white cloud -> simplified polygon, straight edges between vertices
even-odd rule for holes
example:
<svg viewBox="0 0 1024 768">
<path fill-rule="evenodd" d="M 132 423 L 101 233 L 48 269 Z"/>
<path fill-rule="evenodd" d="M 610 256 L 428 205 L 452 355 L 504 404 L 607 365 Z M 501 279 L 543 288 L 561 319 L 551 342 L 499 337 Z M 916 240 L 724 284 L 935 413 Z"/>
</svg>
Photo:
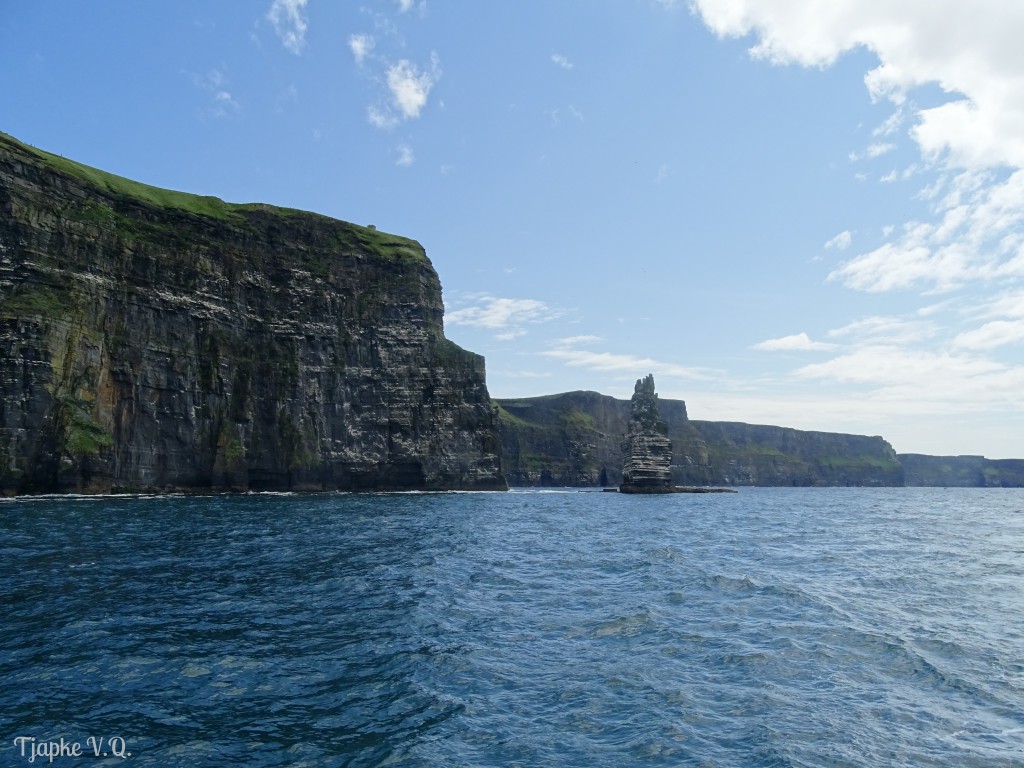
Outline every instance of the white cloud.
<svg viewBox="0 0 1024 768">
<path fill-rule="evenodd" d="M 307 0 L 274 0 L 266 16 L 273 26 L 275 31 L 285 48 L 297 55 L 301 54 L 305 44 L 305 36 L 308 26 L 304 13 Z"/>
<path fill-rule="evenodd" d="M 805 366 L 796 372 L 801 378 L 847 384 L 862 385 L 858 397 L 877 403 L 899 403 L 907 412 L 940 414 L 992 411 L 1024 412 L 1024 404 L 1018 395 L 1024 388 L 1024 366 L 1007 366 L 980 355 L 942 351 L 913 350 L 899 345 L 868 345 L 825 362 Z"/>
<path fill-rule="evenodd" d="M 550 60 L 560 67 L 566 70 L 570 70 L 573 69 L 574 65 L 567 57 L 559 53 L 553 53 Z"/>
<path fill-rule="evenodd" d="M 442 75 L 437 54 L 432 52 L 430 68 L 422 70 L 405 58 L 388 67 L 385 77 L 389 101 L 384 105 L 373 105 L 368 108 L 368 119 L 371 124 L 380 128 L 391 128 L 403 121 L 418 118 L 427 103 L 430 92 Z"/>
<path fill-rule="evenodd" d="M 863 46 L 878 56 L 878 66 L 864 75 L 871 98 L 892 100 L 912 122 L 910 133 L 926 162 L 946 168 L 951 185 L 961 188 L 961 203 L 939 202 L 932 214 L 939 223 L 908 222 L 899 238 L 843 265 L 830 276 L 856 289 L 878 291 L 924 286 L 946 291 L 973 280 L 1017 279 L 1024 275 L 1024 254 L 1019 233 L 1024 227 L 1024 56 L 1019 33 L 1024 27 L 1024 3 L 1008 0 L 893 2 L 889 0 L 693 0 L 692 6 L 719 36 L 756 36 L 751 55 L 775 62 L 827 67 L 846 51 Z M 934 107 L 911 108 L 907 93 L 924 84 L 936 84 L 950 99 Z M 963 225 L 942 228 L 957 204 L 967 206 Z M 875 131 L 875 136 L 895 133 L 904 118 L 893 115 Z M 888 143 L 878 143 L 874 151 L 882 154 Z"/>
<path fill-rule="evenodd" d="M 982 317 L 999 318 L 1024 318 L 1024 288 L 1018 288 L 1001 293 L 984 302 L 977 307 L 977 314 Z"/>
<path fill-rule="evenodd" d="M 953 341 L 954 347 L 969 349 L 991 349 L 1007 345 L 1020 343 L 1024 342 L 1024 320 L 997 320 L 988 323 L 976 329 L 959 334 Z"/>
<path fill-rule="evenodd" d="M 204 76 L 192 74 L 193 83 L 199 88 L 209 93 L 211 100 L 208 107 L 203 110 L 203 116 L 221 119 L 237 113 L 241 110 L 241 106 L 228 89 L 228 78 L 221 70 L 213 68 Z"/>
<path fill-rule="evenodd" d="M 562 310 L 554 308 L 539 300 L 498 297 L 483 295 L 477 297 L 477 304 L 451 311 L 446 310 L 445 321 L 448 326 L 464 325 L 498 332 L 497 339 L 506 340 L 520 336 L 526 333 L 525 325 L 541 323 L 556 319 L 564 314 Z"/>
<path fill-rule="evenodd" d="M 632 355 L 559 347 L 539 353 L 544 356 L 559 360 L 569 366 L 604 372 L 624 372 L 636 377 L 651 373 L 678 378 L 695 379 L 705 379 L 710 377 L 710 372 L 700 368 L 689 368 L 675 364 Z"/>
<path fill-rule="evenodd" d="M 377 128 L 386 129 L 392 128 L 399 123 L 399 119 L 392 113 L 372 105 L 367 108 L 367 117 L 369 122 Z"/>
<path fill-rule="evenodd" d="M 215 102 L 219 108 L 225 111 L 237 112 L 240 107 L 237 101 L 232 97 L 231 93 L 225 90 L 220 90 L 214 96 Z"/>
<path fill-rule="evenodd" d="M 884 143 L 878 142 L 870 144 L 863 153 L 851 152 L 849 155 L 849 161 L 854 162 L 867 158 L 873 159 L 886 154 L 896 149 L 896 144 L 892 143 Z"/>
<path fill-rule="evenodd" d="M 897 132 L 902 125 L 905 119 L 904 108 L 899 108 L 882 123 L 873 130 L 872 135 L 876 137 L 892 135 Z"/>
<path fill-rule="evenodd" d="M 908 320 L 896 317 L 873 316 L 858 320 L 838 328 L 829 330 L 827 335 L 831 338 L 845 339 L 847 343 L 861 344 L 868 343 L 906 343 L 927 339 L 936 335 L 937 330 L 932 323 L 920 320 Z M 922 315 L 929 313 L 923 311 Z"/>
<path fill-rule="evenodd" d="M 352 34 L 349 38 L 348 43 L 355 59 L 357 65 L 362 65 L 363 62 L 372 52 L 375 46 L 375 41 L 374 36 L 364 33 Z"/>
<path fill-rule="evenodd" d="M 932 207 L 936 218 L 933 222 L 909 221 L 896 239 L 845 263 L 830 274 L 829 278 L 858 289 L 877 292 L 925 285 L 939 291 L 951 290 L 971 281 L 1024 278 L 1024 171 L 1018 170 L 1002 181 L 994 181 L 991 173 L 959 173 L 948 182 L 949 192 Z"/>
<path fill-rule="evenodd" d="M 765 351 L 810 351 L 834 349 L 836 345 L 829 343 L 812 341 L 806 332 L 768 340 L 753 345 L 754 349 Z"/>
<path fill-rule="evenodd" d="M 964 98 L 917 112 L 916 138 L 926 152 L 949 151 L 963 167 L 1006 163 L 1016 166 L 1024 164 L 1024 90 L 1020 86 L 1024 57 L 1019 41 L 1019 30 L 1024 27 L 1024 5 L 1010 0 L 903 2 L 880 0 L 696 0 L 693 4 L 710 28 L 720 35 L 740 37 L 754 32 L 758 39 L 750 53 L 777 63 L 797 63 L 807 66 L 829 66 L 844 52 L 862 46 L 877 54 L 880 65 L 866 74 L 865 81 L 872 95 L 902 104 L 910 88 L 935 82 L 948 94 L 962 94 Z"/>
<path fill-rule="evenodd" d="M 852 234 L 849 230 L 845 230 L 832 238 L 823 245 L 827 249 L 846 250 L 852 243 Z"/>
<path fill-rule="evenodd" d="M 395 105 L 406 119 L 417 118 L 427 101 L 430 91 L 440 76 L 436 53 L 432 58 L 432 67 L 430 71 L 420 71 L 414 64 L 404 59 L 389 68 L 387 75 L 387 83 Z"/>
<path fill-rule="evenodd" d="M 560 347 L 571 347 L 579 345 L 585 345 L 597 343 L 604 340 L 602 337 L 594 335 L 576 335 L 578 336 L 566 337 L 552 341 L 553 346 Z"/>
<path fill-rule="evenodd" d="M 505 375 L 514 377 L 532 379 L 542 379 L 551 378 L 552 374 L 549 372 L 539 372 L 521 370 L 517 371 L 504 371 Z"/>
<path fill-rule="evenodd" d="M 413 165 L 415 158 L 413 150 L 410 145 L 402 143 L 397 147 L 398 157 L 395 164 L 402 167 L 407 167 Z"/>
</svg>

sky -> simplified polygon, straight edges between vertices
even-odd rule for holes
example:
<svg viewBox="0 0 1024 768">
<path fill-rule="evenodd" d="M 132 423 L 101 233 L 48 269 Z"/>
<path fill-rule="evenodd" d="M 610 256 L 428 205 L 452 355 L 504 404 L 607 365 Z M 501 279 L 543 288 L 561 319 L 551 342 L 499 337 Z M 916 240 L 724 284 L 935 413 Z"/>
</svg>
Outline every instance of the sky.
<svg viewBox="0 0 1024 768">
<path fill-rule="evenodd" d="M 660 397 L 685 399 L 690 417 L 884 436 L 898 452 L 1024 457 L 1024 45 L 1024 4 L 1017 0 L 359 0 L 182 0 L 160 3 L 125 0 L 0 0 L 0 130 L 43 149 L 149 184 L 242 202 L 264 202 L 313 211 L 413 238 L 423 244 L 443 283 L 447 337 L 486 357 L 491 396 L 524 397 L 583 389 L 629 398 L 636 379 L 653 372 Z"/>
</svg>

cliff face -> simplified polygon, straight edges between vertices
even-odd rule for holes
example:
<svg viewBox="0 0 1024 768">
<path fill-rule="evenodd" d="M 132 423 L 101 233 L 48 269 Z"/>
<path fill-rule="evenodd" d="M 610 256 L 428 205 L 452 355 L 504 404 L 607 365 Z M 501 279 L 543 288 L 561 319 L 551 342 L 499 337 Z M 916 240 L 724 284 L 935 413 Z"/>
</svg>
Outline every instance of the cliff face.
<svg viewBox="0 0 1024 768">
<path fill-rule="evenodd" d="M 718 483 L 730 485 L 791 486 L 904 486 L 904 472 L 892 447 L 883 438 L 844 434 L 797 430 L 783 427 L 724 422 L 694 421 L 694 425 L 707 442 L 710 460 Z"/>
<path fill-rule="evenodd" d="M 1024 487 L 1024 460 L 1018 459 L 993 460 L 978 456 L 965 455 L 959 456 L 935 456 L 916 454 L 899 454 L 899 459 L 906 472 L 906 485 L 912 486 L 979 487 Z"/>
<path fill-rule="evenodd" d="M 688 420 L 684 402 L 659 398 L 658 407 L 672 444 L 671 476 L 674 485 L 860 486 L 903 486 L 905 474 L 891 446 L 882 438 L 795 430 L 780 427 Z M 623 459 L 621 444 L 628 427 L 630 402 L 590 392 L 575 392 L 545 397 L 514 400 L 496 400 L 500 407 L 499 423 L 506 472 L 511 485 L 559 485 L 578 486 L 621 483 Z"/>
<path fill-rule="evenodd" d="M 419 243 L 318 215 L 260 205 L 239 205 L 147 187 L 34 150 L 0 134 L 0 492 L 246 489 L 503 489 L 496 421 L 485 384 L 483 359 L 449 342 L 443 335 L 441 290 L 437 276 Z"/>
<path fill-rule="evenodd" d="M 499 406 L 499 426 L 505 470 L 511 486 L 576 486 L 621 485 L 624 460 L 623 445 L 631 414 L 631 402 L 593 392 L 572 392 L 544 397 L 496 400 Z M 660 419 L 666 424 L 672 447 L 671 472 L 674 484 L 708 484 L 714 482 L 708 461 L 706 445 L 687 417 L 683 401 L 658 399 Z"/>
</svg>

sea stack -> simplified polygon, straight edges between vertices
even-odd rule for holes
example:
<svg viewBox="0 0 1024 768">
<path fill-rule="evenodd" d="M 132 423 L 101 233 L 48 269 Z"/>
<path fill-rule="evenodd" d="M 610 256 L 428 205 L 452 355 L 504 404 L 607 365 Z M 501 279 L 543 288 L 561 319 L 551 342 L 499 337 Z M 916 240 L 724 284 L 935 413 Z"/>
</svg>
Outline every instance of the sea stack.
<svg viewBox="0 0 1024 768">
<path fill-rule="evenodd" d="M 643 379 L 637 380 L 631 402 L 631 415 L 624 450 L 623 478 L 619 490 L 623 493 L 642 493 L 649 494 L 674 492 L 671 475 L 672 444 L 668 436 L 667 426 L 660 417 L 653 373 Z"/>
</svg>

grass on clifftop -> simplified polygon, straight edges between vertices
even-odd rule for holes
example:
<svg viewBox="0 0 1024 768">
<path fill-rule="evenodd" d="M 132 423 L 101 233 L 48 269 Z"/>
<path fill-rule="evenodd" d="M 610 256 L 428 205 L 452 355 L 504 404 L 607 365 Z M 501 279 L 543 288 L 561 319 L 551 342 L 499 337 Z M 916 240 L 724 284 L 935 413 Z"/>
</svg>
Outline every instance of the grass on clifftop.
<svg viewBox="0 0 1024 768">
<path fill-rule="evenodd" d="M 133 198 L 159 207 L 174 208 L 201 215 L 226 220 L 240 207 L 211 196 L 203 196 L 163 189 L 138 182 L 88 166 L 25 144 L 0 131 L 0 143 L 6 143 L 34 156 L 50 167 L 78 178 L 99 189 L 121 196 Z"/>
<path fill-rule="evenodd" d="M 100 190 L 118 196 L 138 200 L 160 208 L 170 208 L 229 222 L 239 222 L 244 215 L 258 211 L 263 211 L 287 218 L 302 216 L 318 217 L 350 226 L 360 243 L 370 252 L 382 258 L 397 261 L 423 261 L 426 257 L 421 245 L 414 240 L 378 231 L 375 227 L 365 227 L 315 213 L 261 203 L 229 203 L 212 196 L 203 196 L 159 188 L 112 174 L 30 146 L 5 133 L 0 132 L 0 150 L 6 145 L 33 156 L 53 169 L 75 177 Z"/>
</svg>

